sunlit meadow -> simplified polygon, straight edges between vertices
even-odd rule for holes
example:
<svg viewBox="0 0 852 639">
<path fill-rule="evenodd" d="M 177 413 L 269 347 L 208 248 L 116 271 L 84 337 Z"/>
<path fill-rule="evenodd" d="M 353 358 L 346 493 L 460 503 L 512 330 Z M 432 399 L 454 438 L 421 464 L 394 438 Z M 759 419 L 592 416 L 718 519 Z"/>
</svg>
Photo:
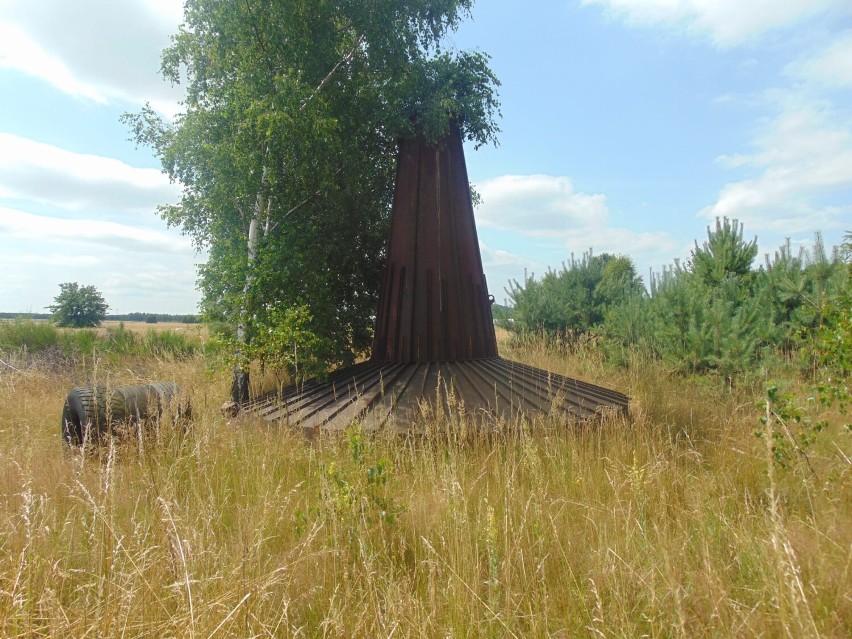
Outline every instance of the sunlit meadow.
<svg viewBox="0 0 852 639">
<path fill-rule="evenodd" d="M 477 433 L 459 405 L 448 415 L 422 411 L 423 437 L 362 434 L 354 424 L 346 435 L 307 437 L 282 427 L 223 417 L 218 409 L 229 393 L 228 373 L 197 349 L 127 349 L 120 357 L 94 349 L 77 362 L 7 351 L 0 366 L 0 634 L 7 637 L 841 637 L 852 636 L 852 504 L 849 437 L 836 414 L 808 452 L 779 465 L 758 432 L 788 427 L 779 417 L 761 424 L 764 379 L 733 387 L 720 381 L 673 376 L 653 361 L 634 361 L 627 369 L 608 369 L 591 346 L 571 351 L 501 339 L 501 355 L 622 390 L 632 396 L 631 414 L 580 425 L 545 418 L 496 433 Z M 165 415 L 142 434 L 130 433 L 86 454 L 62 446 L 59 421 L 64 397 L 72 387 L 96 382 L 114 386 L 152 381 L 176 381 L 192 404 L 194 419 L 188 430 Z M 795 371 L 787 379 L 796 389 Z"/>
</svg>

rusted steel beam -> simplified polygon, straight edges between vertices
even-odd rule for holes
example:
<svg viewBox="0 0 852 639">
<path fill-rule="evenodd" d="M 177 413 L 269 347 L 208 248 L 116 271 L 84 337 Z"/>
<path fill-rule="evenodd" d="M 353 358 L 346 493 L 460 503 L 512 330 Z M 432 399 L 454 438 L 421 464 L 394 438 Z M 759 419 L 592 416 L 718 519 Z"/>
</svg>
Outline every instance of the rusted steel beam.
<svg viewBox="0 0 852 639">
<path fill-rule="evenodd" d="M 380 428 L 392 424 L 395 429 L 405 431 L 414 423 L 423 402 L 441 411 L 452 397 L 457 408 L 464 407 L 465 414 L 509 424 L 521 417 L 529 421 L 545 414 L 558 414 L 570 420 L 582 420 L 609 412 L 626 412 L 629 400 L 625 395 L 605 388 L 496 357 L 483 359 L 436 362 L 388 362 L 377 366 L 369 361 L 337 371 L 327 383 L 304 388 L 293 385 L 267 397 L 274 410 L 258 410 L 254 413 L 268 421 L 279 421 L 308 430 L 345 428 L 355 420 L 367 428 Z"/>
<path fill-rule="evenodd" d="M 438 144 L 428 144 L 422 136 L 401 141 L 392 213 L 391 232 L 383 280 L 372 355 L 373 361 L 390 362 L 460 361 L 496 357 L 497 347 L 489 297 L 481 260 L 461 137 L 457 127 Z"/>
</svg>

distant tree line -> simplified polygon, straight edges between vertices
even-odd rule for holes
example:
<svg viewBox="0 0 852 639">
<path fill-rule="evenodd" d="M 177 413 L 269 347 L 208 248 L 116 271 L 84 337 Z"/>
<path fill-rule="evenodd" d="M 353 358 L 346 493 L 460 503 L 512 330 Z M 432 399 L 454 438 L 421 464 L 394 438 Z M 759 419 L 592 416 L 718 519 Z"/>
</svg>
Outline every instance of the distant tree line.
<svg viewBox="0 0 852 639">
<path fill-rule="evenodd" d="M 760 366 L 772 357 L 788 357 L 815 342 L 847 344 L 852 338 L 846 334 L 851 312 L 849 242 L 828 254 L 819 233 L 811 247 L 794 253 L 789 241 L 755 269 L 753 264 L 758 252 L 756 240 L 743 239 L 743 226 L 736 220 L 716 220 L 715 228 L 708 227 L 707 238 L 700 246 L 697 241 L 687 262 L 677 262 L 652 277 L 646 290 L 628 257 L 588 253 L 563 265 L 560 271 L 550 270 L 542 278 L 510 283 L 511 313 L 501 313 L 504 326 L 518 334 L 539 333 L 568 345 L 583 339 L 595 339 L 613 361 L 626 364 L 631 352 L 638 351 L 665 362 L 674 373 L 716 373 L 730 379 Z M 839 374 L 849 375 L 848 367 Z"/>
<path fill-rule="evenodd" d="M 164 322 L 193 324 L 201 322 L 200 316 L 193 314 L 144 313 L 142 312 L 133 312 L 125 314 L 108 314 L 104 316 L 104 321 L 125 321 L 153 323 Z M 0 312 L 0 319 L 10 319 L 25 318 L 37 320 L 49 320 L 53 318 L 53 315 L 49 313 L 22 313 Z"/>
</svg>

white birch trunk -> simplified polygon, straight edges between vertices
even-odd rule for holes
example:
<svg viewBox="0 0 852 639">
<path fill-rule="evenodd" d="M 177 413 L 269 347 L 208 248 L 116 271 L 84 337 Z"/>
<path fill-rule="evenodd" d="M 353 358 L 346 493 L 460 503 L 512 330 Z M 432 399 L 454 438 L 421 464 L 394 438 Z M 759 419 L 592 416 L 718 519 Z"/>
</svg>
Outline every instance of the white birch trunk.
<svg viewBox="0 0 852 639">
<path fill-rule="evenodd" d="M 268 169 L 264 163 L 261 179 L 261 186 L 258 192 L 248 233 L 247 244 L 247 269 L 243 297 L 243 305 L 240 311 L 236 334 L 237 348 L 235 355 L 237 362 L 235 366 L 231 392 L 233 404 L 238 409 L 249 401 L 249 373 L 248 366 L 244 366 L 242 362 L 244 351 L 248 345 L 249 309 L 248 298 L 255 279 L 254 266 L 257 256 L 257 248 L 262 219 L 265 214 L 268 221 L 268 205 L 267 198 L 265 193 L 268 179 Z M 269 153 L 267 148 L 264 158 Z"/>
</svg>

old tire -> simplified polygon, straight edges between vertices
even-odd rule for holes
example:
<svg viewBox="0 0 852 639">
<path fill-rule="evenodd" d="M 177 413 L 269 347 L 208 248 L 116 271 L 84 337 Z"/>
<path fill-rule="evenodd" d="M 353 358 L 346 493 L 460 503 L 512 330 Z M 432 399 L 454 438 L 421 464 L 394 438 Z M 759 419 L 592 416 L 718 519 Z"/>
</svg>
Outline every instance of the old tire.
<svg viewBox="0 0 852 639">
<path fill-rule="evenodd" d="M 73 388 L 68 394 L 62 411 L 61 432 L 63 440 L 68 446 L 80 446 L 86 443 L 98 444 L 105 435 L 115 433 L 115 427 L 124 424 L 131 424 L 137 427 L 150 418 L 159 417 L 167 405 L 177 397 L 179 390 L 176 384 L 167 382 L 158 382 L 145 385 L 119 387 L 108 392 L 106 386 L 84 387 Z M 179 407 L 178 416 L 182 418 L 188 418 L 189 407 Z"/>
<path fill-rule="evenodd" d="M 106 431 L 112 411 L 107 410 L 106 388 L 101 385 L 94 387 L 80 387 L 72 389 L 67 396 L 63 410 L 61 427 L 64 441 L 69 445 L 80 446 L 87 442 L 97 443 Z"/>
</svg>

